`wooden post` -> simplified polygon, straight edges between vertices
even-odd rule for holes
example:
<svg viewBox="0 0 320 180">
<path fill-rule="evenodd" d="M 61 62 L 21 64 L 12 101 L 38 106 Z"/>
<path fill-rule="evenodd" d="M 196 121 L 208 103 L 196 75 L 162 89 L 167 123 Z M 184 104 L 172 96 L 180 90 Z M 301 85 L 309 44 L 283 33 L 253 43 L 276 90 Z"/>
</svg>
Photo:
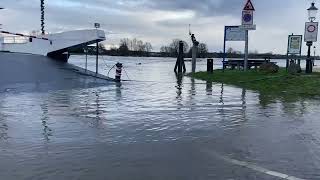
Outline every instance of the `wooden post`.
<svg viewBox="0 0 320 180">
<path fill-rule="evenodd" d="M 185 73 L 186 71 L 186 69 L 184 61 L 184 53 L 183 48 L 184 50 L 184 45 L 182 41 L 180 41 L 179 44 L 179 51 L 178 55 L 177 60 L 174 71 L 177 73 Z"/>
<path fill-rule="evenodd" d="M 88 45 L 86 44 L 85 50 L 86 56 L 85 69 L 87 72 L 87 67 L 88 61 L 87 63 L 88 59 Z"/>
</svg>

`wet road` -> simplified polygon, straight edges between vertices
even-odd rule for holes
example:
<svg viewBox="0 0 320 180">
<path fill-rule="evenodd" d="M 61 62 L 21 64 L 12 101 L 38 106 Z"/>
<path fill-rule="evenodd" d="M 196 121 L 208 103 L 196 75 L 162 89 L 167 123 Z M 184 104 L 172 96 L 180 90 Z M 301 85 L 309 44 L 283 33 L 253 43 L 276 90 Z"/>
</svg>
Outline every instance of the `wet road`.
<svg viewBox="0 0 320 180">
<path fill-rule="evenodd" d="M 124 75 L 125 79 L 137 80 L 116 84 L 108 84 L 103 86 L 90 88 L 82 87 L 66 89 L 55 89 L 46 91 L 4 92 L 0 94 L 0 169 L 1 179 L 11 180 L 40 179 L 81 179 L 154 180 L 170 179 L 181 180 L 240 180 L 255 179 L 259 180 L 280 179 L 320 179 L 320 132 L 319 111 L 320 99 L 286 98 L 275 98 L 268 95 L 226 85 L 193 80 L 186 77 L 177 80 L 173 72 L 174 60 L 158 58 L 132 58 L 104 57 L 100 65 L 100 72 L 107 72 L 115 62 L 119 61 L 124 63 L 128 76 Z M 70 62 L 83 67 L 85 57 L 74 56 Z M 94 59 L 89 60 L 89 67 L 94 69 Z M 205 62 L 200 62 L 199 68 L 205 70 Z"/>
</svg>

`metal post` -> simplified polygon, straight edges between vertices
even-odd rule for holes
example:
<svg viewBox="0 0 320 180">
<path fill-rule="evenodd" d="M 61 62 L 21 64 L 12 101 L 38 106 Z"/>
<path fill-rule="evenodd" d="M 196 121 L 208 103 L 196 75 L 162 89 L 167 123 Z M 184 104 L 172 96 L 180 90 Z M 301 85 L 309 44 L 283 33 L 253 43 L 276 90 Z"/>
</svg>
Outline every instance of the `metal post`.
<svg viewBox="0 0 320 180">
<path fill-rule="evenodd" d="M 225 70 L 225 66 L 226 52 L 226 28 L 225 26 L 224 37 L 224 42 L 223 55 L 223 63 L 222 61 L 223 65 L 223 72 Z"/>
<path fill-rule="evenodd" d="M 308 74 L 312 73 L 312 67 L 311 52 L 311 47 L 313 43 L 314 42 L 309 41 L 311 42 L 307 42 L 308 50 L 308 52 L 306 62 L 306 73 Z"/>
<path fill-rule="evenodd" d="M 99 65 L 98 67 L 99 52 L 98 42 L 96 42 L 96 74 L 98 74 L 98 69 Z"/>
<path fill-rule="evenodd" d="M 244 65 L 244 71 L 247 71 L 248 69 L 248 54 L 249 44 L 248 40 L 249 42 L 249 36 L 248 38 L 249 34 L 249 31 L 247 30 L 245 30 L 245 50 Z"/>
<path fill-rule="evenodd" d="M 87 67 L 88 63 L 87 65 L 88 57 L 88 47 L 86 43 L 86 48 L 85 49 L 86 53 L 86 57 L 85 68 L 86 72 L 87 71 Z"/>
</svg>

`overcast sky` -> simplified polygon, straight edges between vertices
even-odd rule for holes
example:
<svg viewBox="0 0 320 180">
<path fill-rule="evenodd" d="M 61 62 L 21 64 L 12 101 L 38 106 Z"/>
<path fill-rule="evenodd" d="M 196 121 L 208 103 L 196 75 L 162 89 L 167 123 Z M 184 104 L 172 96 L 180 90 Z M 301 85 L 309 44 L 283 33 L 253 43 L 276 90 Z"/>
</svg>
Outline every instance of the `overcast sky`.
<svg viewBox="0 0 320 180">
<path fill-rule="evenodd" d="M 108 45 L 117 45 L 120 38 L 138 38 L 152 43 L 155 50 L 159 50 L 160 46 L 168 44 L 173 38 L 179 38 L 191 43 L 188 36 L 188 24 L 192 24 L 192 30 L 199 41 L 207 44 L 210 51 L 221 51 L 223 46 L 224 25 L 239 25 L 241 22 L 241 12 L 246 0 L 50 0 L 46 0 L 46 30 L 51 33 L 77 29 L 83 29 L 92 28 L 94 22 L 100 22 L 104 30 L 109 33 L 106 43 Z M 287 45 L 287 36 L 292 33 L 299 34 L 304 34 L 304 23 L 307 19 L 307 13 L 306 9 L 310 6 L 311 0 L 252 0 L 256 10 L 254 18 L 258 30 L 250 32 L 250 51 L 257 50 L 263 52 L 285 53 Z M 0 8 L 5 6 L 6 10 L 0 10 L 0 23 L 3 24 L 2 28 L 9 31 L 25 33 L 40 29 L 40 0 L 1 0 Z M 227 45 L 242 51 L 243 43 L 229 43 Z"/>
</svg>

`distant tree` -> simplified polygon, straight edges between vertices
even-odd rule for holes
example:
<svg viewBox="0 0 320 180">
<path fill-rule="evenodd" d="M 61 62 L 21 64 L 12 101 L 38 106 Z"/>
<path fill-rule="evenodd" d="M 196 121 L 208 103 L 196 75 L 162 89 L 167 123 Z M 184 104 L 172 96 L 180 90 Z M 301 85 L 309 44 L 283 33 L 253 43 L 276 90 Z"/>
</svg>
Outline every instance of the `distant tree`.
<svg viewBox="0 0 320 180">
<path fill-rule="evenodd" d="M 145 51 L 149 53 L 150 52 L 154 49 L 153 48 L 151 44 L 152 43 L 147 42 L 143 45 L 145 46 Z"/>
<path fill-rule="evenodd" d="M 233 48 L 229 47 L 231 48 L 228 48 L 227 53 L 229 54 L 233 54 L 234 52 Z"/>
<path fill-rule="evenodd" d="M 205 58 L 207 56 L 208 52 L 208 48 L 206 44 L 204 43 L 200 43 L 198 47 L 198 56 L 201 58 Z"/>
<path fill-rule="evenodd" d="M 163 56 L 168 57 L 166 56 L 171 56 L 171 52 L 173 52 L 173 50 L 168 46 L 163 46 L 160 48 L 160 52 L 162 55 Z"/>
<path fill-rule="evenodd" d="M 100 43 L 98 45 L 99 51 L 102 55 L 103 54 L 106 52 L 106 48 L 104 44 Z"/>
<path fill-rule="evenodd" d="M 189 49 L 189 45 L 187 44 L 188 43 L 179 39 L 174 39 L 170 45 L 169 46 L 171 51 L 170 53 L 174 56 L 178 56 L 179 50 L 179 45 L 180 41 L 182 41 L 184 45 L 183 51 L 185 52 L 183 53 L 187 53 Z"/>
<path fill-rule="evenodd" d="M 126 56 L 129 55 L 129 50 L 128 45 L 125 41 L 121 41 L 120 45 L 118 50 L 120 55 L 122 56 Z"/>
<path fill-rule="evenodd" d="M 124 38 L 120 40 L 119 51 L 119 55 L 124 56 L 130 55 L 135 56 L 148 56 L 151 51 L 152 51 L 152 47 L 151 43 L 147 42 L 145 43 L 141 40 L 134 38 L 135 39 Z"/>
</svg>

